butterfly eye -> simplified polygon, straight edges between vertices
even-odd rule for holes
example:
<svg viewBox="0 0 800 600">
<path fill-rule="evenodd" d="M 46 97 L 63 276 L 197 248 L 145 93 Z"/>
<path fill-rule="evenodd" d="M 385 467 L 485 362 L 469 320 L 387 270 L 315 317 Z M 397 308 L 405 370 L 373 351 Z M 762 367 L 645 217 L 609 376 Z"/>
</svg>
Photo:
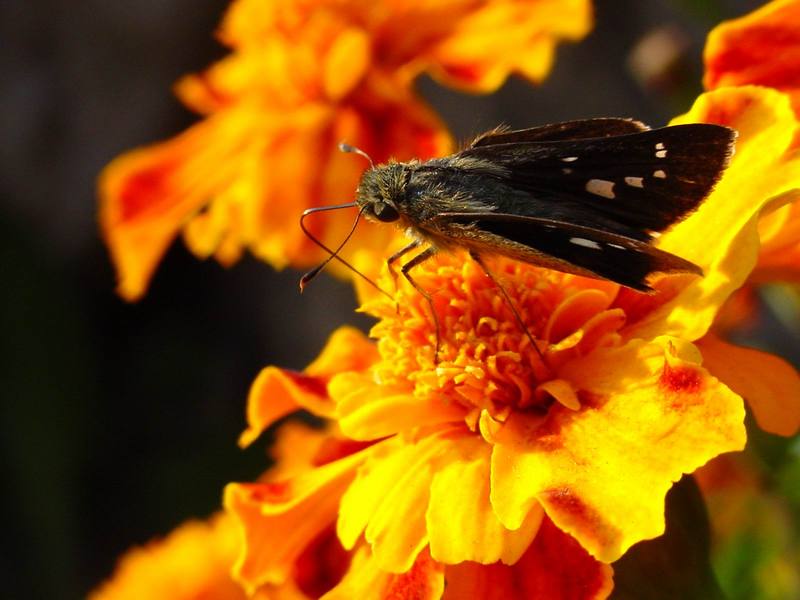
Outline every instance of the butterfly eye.
<svg viewBox="0 0 800 600">
<path fill-rule="evenodd" d="M 388 204 L 381 202 L 376 202 L 373 206 L 373 211 L 377 219 L 383 222 L 392 222 L 398 220 L 399 215 L 396 209 Z"/>
</svg>

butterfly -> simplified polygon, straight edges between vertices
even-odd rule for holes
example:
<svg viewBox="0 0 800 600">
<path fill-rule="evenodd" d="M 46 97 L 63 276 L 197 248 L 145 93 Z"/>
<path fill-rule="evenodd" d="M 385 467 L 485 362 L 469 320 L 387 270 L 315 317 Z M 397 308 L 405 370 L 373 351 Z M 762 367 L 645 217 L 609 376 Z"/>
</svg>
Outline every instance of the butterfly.
<svg viewBox="0 0 800 600">
<path fill-rule="evenodd" d="M 416 283 L 410 271 L 439 252 L 465 248 L 494 281 L 482 257 L 497 255 L 568 273 L 606 279 L 641 292 L 652 292 L 650 281 L 654 273 L 703 273 L 697 265 L 652 245 L 659 234 L 691 214 L 711 192 L 733 155 L 736 132 L 728 127 L 711 124 L 687 124 L 651 129 L 639 121 L 621 118 L 597 118 L 556 123 L 522 130 L 495 129 L 479 136 L 464 149 L 452 155 L 425 161 L 393 162 L 372 166 L 362 175 L 354 203 L 305 211 L 304 216 L 320 210 L 355 206 L 366 219 L 393 224 L 409 234 L 410 243 L 387 259 L 390 267 L 414 249 L 423 249 L 400 267 L 401 274 L 433 305 L 429 294 Z M 335 252 L 323 246 L 332 256 L 301 280 L 301 288 L 332 258 L 337 258 L 344 241 Z M 369 157 L 357 148 L 342 144 L 340 148 Z"/>
</svg>

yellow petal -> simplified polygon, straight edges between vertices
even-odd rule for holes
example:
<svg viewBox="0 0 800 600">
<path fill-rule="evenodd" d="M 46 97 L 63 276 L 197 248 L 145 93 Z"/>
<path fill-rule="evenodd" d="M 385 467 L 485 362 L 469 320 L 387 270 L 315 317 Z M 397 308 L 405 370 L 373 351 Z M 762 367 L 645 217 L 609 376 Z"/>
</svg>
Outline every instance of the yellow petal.
<svg viewBox="0 0 800 600">
<path fill-rule="evenodd" d="M 796 121 L 787 96 L 771 89 L 749 86 L 740 88 L 726 88 L 701 95 L 688 114 L 676 119 L 672 123 L 707 122 L 727 125 L 738 129 L 737 150 L 729 167 L 712 193 L 694 214 L 663 235 L 658 242 L 660 248 L 685 258 L 703 268 L 706 276 L 692 279 L 671 300 L 648 312 L 644 318 L 624 329 L 629 340 L 635 337 L 650 339 L 662 335 L 672 335 L 691 340 L 699 339 L 707 331 L 720 307 L 730 294 L 743 283 L 756 263 L 758 252 L 758 217 L 762 209 L 774 209 L 772 202 L 787 202 L 794 198 L 784 195 L 800 185 L 800 156 L 791 151 Z"/>
<path fill-rule="evenodd" d="M 434 457 L 445 450 L 452 442 L 444 432 L 426 436 L 418 441 L 394 438 L 373 446 L 371 457 L 359 469 L 357 477 L 342 498 L 337 527 L 338 535 L 345 548 L 352 549 L 362 532 L 370 545 L 381 569 L 398 573 L 408 571 L 419 553 L 428 543 L 425 513 L 429 501 Z"/>
<path fill-rule="evenodd" d="M 659 345 L 636 341 L 615 349 L 600 349 L 585 358 L 573 360 L 560 373 L 581 391 L 582 409 L 576 412 L 554 404 L 544 424 L 514 413 L 497 436 L 492 459 L 492 503 L 498 516 L 508 528 L 518 527 L 539 503 L 557 526 L 574 537 L 594 557 L 606 563 L 618 559 L 633 543 L 660 535 L 664 529 L 664 497 L 672 483 L 720 453 L 741 449 L 745 443 L 744 414 L 741 399 L 700 367 L 671 354 Z"/>
<path fill-rule="evenodd" d="M 442 465 L 433 478 L 426 518 L 431 555 L 436 561 L 452 564 L 468 561 L 488 564 L 500 561 L 507 564 L 514 564 L 527 549 L 537 532 L 543 513 L 531 511 L 520 528 L 512 531 L 504 527 L 495 515 L 489 499 L 491 447 L 477 436 L 467 434 L 460 438 L 452 438 L 445 454 L 439 458 Z"/>
<path fill-rule="evenodd" d="M 330 393 L 337 405 L 336 412 L 339 424 L 344 434 L 353 439 L 360 440 L 372 440 L 417 427 L 463 421 L 465 409 L 460 405 L 444 401 L 437 397 L 417 397 L 410 392 L 405 390 L 395 393 L 387 386 L 383 386 L 375 382 L 371 373 L 350 373 L 341 373 L 332 379 L 329 386 Z"/>
<path fill-rule="evenodd" d="M 790 436 L 796 434 L 800 428 L 800 376 L 795 368 L 785 361 L 775 356 L 753 349 L 741 347 L 725 342 L 713 335 L 706 335 L 698 344 L 703 355 L 705 365 L 711 373 L 723 380 L 735 392 L 743 397 L 748 403 L 759 426 L 766 431 L 783 436 Z"/>
</svg>

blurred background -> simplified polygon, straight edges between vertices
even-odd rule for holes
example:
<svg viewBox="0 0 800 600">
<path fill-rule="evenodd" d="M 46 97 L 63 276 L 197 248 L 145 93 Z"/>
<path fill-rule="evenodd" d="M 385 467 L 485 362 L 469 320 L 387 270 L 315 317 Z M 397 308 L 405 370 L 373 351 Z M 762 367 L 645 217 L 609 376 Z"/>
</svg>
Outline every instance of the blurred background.
<svg viewBox="0 0 800 600">
<path fill-rule="evenodd" d="M 164 534 L 186 518 L 207 516 L 219 507 L 222 487 L 228 481 L 253 479 L 263 470 L 266 439 L 244 452 L 235 443 L 244 425 L 244 403 L 249 385 L 261 368 L 270 363 L 300 369 L 315 356 L 332 330 L 346 321 L 367 328 L 369 321 L 354 314 L 355 303 L 349 286 L 323 277 L 299 298 L 296 271 L 279 273 L 250 258 L 227 270 L 212 261 L 199 262 L 177 241 L 160 266 L 145 299 L 130 305 L 116 297 L 114 275 L 96 224 L 95 176 L 105 163 L 126 149 L 169 137 L 196 120 L 171 94 L 169 86 L 183 74 L 201 69 L 225 53 L 211 36 L 227 4 L 224 0 L 110 1 L 5 0 L 0 6 L 1 132 L 0 157 L 0 318 L 2 325 L 0 352 L 3 547 L 0 562 L 4 598 L 79 598 L 112 572 L 116 560 L 127 548 Z M 590 116 L 629 116 L 659 126 L 686 109 L 700 90 L 702 49 L 707 31 L 722 19 L 738 16 L 762 3 L 753 1 L 596 0 L 596 28 L 583 43 L 559 46 L 554 73 L 538 88 L 515 78 L 493 97 L 465 96 L 422 79 L 420 89 L 460 140 L 501 123 L 519 127 Z M 760 550 L 752 544 L 740 553 L 720 554 L 716 567 L 735 597 L 753 597 L 758 575 L 744 573 Z M 797 333 L 787 333 L 767 306 L 746 342 L 771 349 L 799 365 Z M 790 442 L 762 435 L 753 442 L 761 466 L 781 468 L 797 457 Z M 788 532 L 796 538 L 796 519 Z"/>
</svg>

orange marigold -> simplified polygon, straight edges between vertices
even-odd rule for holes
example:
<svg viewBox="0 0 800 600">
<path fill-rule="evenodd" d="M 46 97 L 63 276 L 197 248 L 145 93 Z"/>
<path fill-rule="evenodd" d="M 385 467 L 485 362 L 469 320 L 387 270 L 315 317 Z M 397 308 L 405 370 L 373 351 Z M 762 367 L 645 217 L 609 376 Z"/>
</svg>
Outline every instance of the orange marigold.
<svg viewBox="0 0 800 600">
<path fill-rule="evenodd" d="M 507 303 L 478 266 L 461 255 L 443 254 L 417 267 L 414 279 L 432 293 L 442 332 L 439 362 L 434 357 L 435 331 L 426 301 L 401 277 L 394 302 L 365 288 L 365 311 L 380 319 L 372 331 L 376 345 L 348 328 L 337 333 L 319 359 L 301 375 L 269 367 L 257 380 L 250 398 L 245 444 L 276 419 L 301 406 L 335 421 L 344 437 L 370 445 L 359 452 L 282 483 L 270 493 L 233 483 L 226 492 L 226 503 L 256 540 L 268 521 L 298 532 L 297 544 L 335 519 L 341 544 L 354 551 L 366 544 L 377 568 L 384 573 L 410 573 L 427 555 L 446 572 L 464 563 L 517 565 L 552 525 L 566 541 L 572 539 L 598 564 L 616 561 L 633 543 L 660 535 L 664 529 L 664 496 L 673 483 L 721 453 L 741 449 L 745 442 L 743 393 L 763 428 L 788 435 L 800 427 L 800 379 L 794 369 L 771 355 L 736 347 L 706 335 L 721 305 L 746 279 L 758 255 L 759 213 L 786 201 L 800 171 L 791 105 L 785 94 L 764 88 L 739 86 L 702 95 L 690 112 L 674 122 L 712 122 L 734 127 L 741 133 L 737 152 L 719 185 L 697 212 L 659 238 L 658 246 L 702 266 L 706 277 L 674 276 L 655 281 L 656 295 L 643 295 L 610 283 L 558 273 L 497 257 L 489 264 L 504 285 L 531 334 L 541 342 L 547 359 L 543 362 L 513 318 Z M 244 552 L 238 576 L 256 586 L 275 577 L 274 559 L 261 548 Z M 390 290 L 394 280 L 384 271 L 378 283 Z M 572 597 L 594 597 L 603 586 Z"/>
<path fill-rule="evenodd" d="M 321 254 L 298 229 L 296 220 L 304 208 L 350 199 L 364 165 L 356 158 L 338 155 L 335 143 L 343 139 L 364 149 L 378 161 L 442 155 L 450 149 L 451 139 L 439 120 L 413 92 L 413 80 L 423 71 L 450 85 L 479 93 L 496 89 L 512 71 L 537 81 L 548 73 L 557 41 L 580 38 L 590 29 L 590 0 L 428 0 L 412 3 L 395 0 L 380 2 L 318 0 L 286 3 L 239 0 L 230 7 L 218 36 L 234 52 L 202 73 L 183 78 L 175 89 L 184 103 L 207 118 L 171 140 L 121 155 L 104 170 L 99 181 L 101 225 L 119 275 L 119 293 L 131 300 L 141 295 L 166 248 L 181 229 L 192 252 L 203 257 L 213 255 L 225 265 L 234 262 L 245 248 L 279 268 L 288 264 L 303 266 L 317 262 Z M 337 215 L 316 224 L 322 240 L 339 240 L 348 226 L 352 215 Z M 390 233 L 371 230 L 359 232 L 359 245 L 383 246 Z"/>
</svg>

